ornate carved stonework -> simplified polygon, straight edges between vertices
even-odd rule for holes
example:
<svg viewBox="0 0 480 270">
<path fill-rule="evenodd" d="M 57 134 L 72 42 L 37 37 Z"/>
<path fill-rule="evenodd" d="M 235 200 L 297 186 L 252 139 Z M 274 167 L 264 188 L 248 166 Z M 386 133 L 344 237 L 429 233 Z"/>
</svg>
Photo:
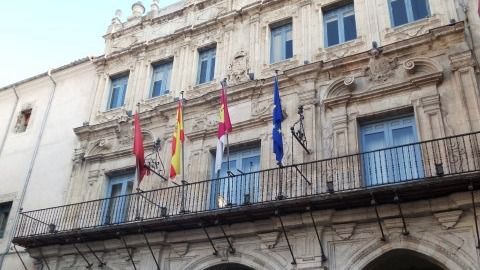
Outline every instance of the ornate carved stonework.
<svg viewBox="0 0 480 270">
<path fill-rule="evenodd" d="M 333 229 L 337 235 L 339 237 L 343 240 L 347 240 L 350 239 L 353 234 L 354 230 L 356 226 L 356 223 L 347 223 L 345 224 L 336 224 L 332 226 Z"/>
<path fill-rule="evenodd" d="M 172 248 L 176 255 L 182 257 L 188 253 L 189 248 L 189 244 L 188 242 L 185 242 L 181 243 L 176 243 L 172 245 Z"/>
<path fill-rule="evenodd" d="M 370 80 L 379 82 L 383 82 L 385 81 L 394 74 L 394 70 L 397 66 L 397 58 L 392 59 L 385 57 L 381 55 L 381 51 L 377 49 L 372 49 L 370 53 L 371 55 L 368 65 L 365 69 L 366 74 L 369 76 Z"/>
<path fill-rule="evenodd" d="M 462 210 L 453 210 L 455 211 L 441 212 L 435 213 L 433 214 L 437 219 L 444 229 L 448 229 L 452 228 L 456 225 L 460 218 L 463 212 Z"/>
<path fill-rule="evenodd" d="M 227 72 L 227 79 L 229 83 L 229 84 L 233 85 L 248 81 L 249 79 L 248 72 L 249 74 L 249 59 L 247 54 L 245 51 L 241 50 L 235 54 L 233 59 L 231 63 L 229 64 Z"/>
<path fill-rule="evenodd" d="M 269 233 L 260 233 L 256 235 L 262 240 L 262 241 L 266 248 L 271 249 L 275 247 L 278 243 L 279 240 L 280 232 L 271 232 Z"/>
</svg>

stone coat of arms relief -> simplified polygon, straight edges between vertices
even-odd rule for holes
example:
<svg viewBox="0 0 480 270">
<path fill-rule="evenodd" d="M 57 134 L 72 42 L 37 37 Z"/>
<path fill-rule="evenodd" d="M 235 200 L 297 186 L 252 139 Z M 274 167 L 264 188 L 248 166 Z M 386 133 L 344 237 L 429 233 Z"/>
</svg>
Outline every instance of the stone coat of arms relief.
<svg viewBox="0 0 480 270">
<path fill-rule="evenodd" d="M 229 65 L 227 71 L 227 80 L 230 85 L 234 85 L 242 83 L 250 80 L 248 73 L 249 73 L 249 59 L 247 54 L 243 49 L 235 54 L 232 61 Z"/>
<path fill-rule="evenodd" d="M 368 65 L 365 69 L 366 76 L 367 74 L 370 80 L 377 82 L 384 82 L 394 75 L 394 71 L 398 64 L 396 58 L 391 59 L 382 55 L 382 51 L 375 47 L 371 49 L 370 54 L 371 56 Z"/>
</svg>

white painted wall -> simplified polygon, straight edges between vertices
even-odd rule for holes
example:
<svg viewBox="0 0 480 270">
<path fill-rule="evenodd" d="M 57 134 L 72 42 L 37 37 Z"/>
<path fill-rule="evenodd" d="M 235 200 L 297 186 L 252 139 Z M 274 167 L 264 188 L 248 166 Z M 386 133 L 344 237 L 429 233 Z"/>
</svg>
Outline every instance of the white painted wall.
<svg viewBox="0 0 480 270">
<path fill-rule="evenodd" d="M 83 122 L 87 121 L 90 113 L 96 76 L 95 67 L 89 60 L 82 63 L 52 72 L 51 76 L 56 83 L 55 90 L 53 81 L 46 75 L 14 86 L 19 97 L 16 109 L 13 87 L 0 90 L 0 143 L 5 137 L 5 143 L 0 155 L 0 202 L 14 201 L 6 232 L 0 240 L 0 253 L 4 252 L 13 233 L 17 211 L 21 207 L 25 210 L 29 210 L 60 205 L 64 202 L 72 165 L 72 155 L 77 143 L 73 128 L 81 126 Z M 15 133 L 15 126 L 16 120 L 21 111 L 28 106 L 32 106 L 32 113 L 29 124 L 25 132 L 21 133 Z M 3 269 L 21 269 L 20 263 L 16 255 L 11 253 L 5 257 Z M 25 192 L 24 200 L 20 207 L 23 190 L 26 182 L 28 182 Z M 47 113 L 52 91 L 55 91 L 51 103 L 50 111 Z M 38 152 L 34 158 L 34 153 L 38 143 Z M 45 128 L 43 134 L 40 138 L 43 123 Z M 12 122 L 8 121 L 13 110 Z"/>
</svg>

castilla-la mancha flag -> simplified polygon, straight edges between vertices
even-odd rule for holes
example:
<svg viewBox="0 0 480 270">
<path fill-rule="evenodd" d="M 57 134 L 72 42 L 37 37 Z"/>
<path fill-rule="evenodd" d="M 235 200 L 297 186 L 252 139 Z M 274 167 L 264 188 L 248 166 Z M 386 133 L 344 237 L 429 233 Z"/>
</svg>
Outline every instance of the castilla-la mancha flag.
<svg viewBox="0 0 480 270">
<path fill-rule="evenodd" d="M 221 104 L 219 112 L 219 118 L 218 131 L 217 135 L 218 139 L 216 151 L 216 156 L 215 167 L 217 173 L 221 168 L 222 161 L 224 149 L 226 144 L 226 135 L 232 131 L 232 127 L 228 110 L 226 93 L 224 88 L 222 84 L 220 99 Z"/>
<path fill-rule="evenodd" d="M 149 175 L 149 171 L 145 165 L 144 149 L 143 140 L 139 118 L 139 116 L 137 112 L 134 116 L 134 135 L 133 150 L 136 160 L 136 164 L 138 184 L 140 184 L 140 183 L 145 175 Z"/>
<path fill-rule="evenodd" d="M 182 157 L 181 158 L 182 152 L 181 148 L 184 141 L 183 115 L 183 109 L 182 100 L 180 99 L 178 103 L 176 122 L 176 126 L 174 132 L 172 142 L 172 153 L 170 173 L 170 178 L 176 177 L 180 172 L 182 164 L 181 165 Z"/>
</svg>

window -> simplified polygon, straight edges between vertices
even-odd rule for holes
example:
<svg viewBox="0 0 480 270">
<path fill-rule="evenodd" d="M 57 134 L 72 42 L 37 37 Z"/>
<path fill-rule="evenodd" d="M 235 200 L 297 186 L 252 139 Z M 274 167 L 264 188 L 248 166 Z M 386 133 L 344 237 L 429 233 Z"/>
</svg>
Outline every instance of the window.
<svg viewBox="0 0 480 270">
<path fill-rule="evenodd" d="M 111 78 L 111 83 L 110 96 L 108 105 L 108 109 L 112 109 L 123 106 L 124 105 L 124 101 L 127 88 L 128 78 L 128 74 L 126 75 L 119 76 L 117 77 Z"/>
<path fill-rule="evenodd" d="M 260 151 L 259 147 L 236 150 L 230 150 L 229 165 L 228 167 L 226 153 L 224 155 L 223 160 L 218 179 L 212 181 L 212 185 L 211 208 L 220 208 L 228 206 L 235 206 L 252 203 L 257 201 L 259 196 L 259 175 L 257 172 L 260 168 Z M 215 171 L 213 178 L 218 178 Z"/>
<path fill-rule="evenodd" d="M 411 145 L 417 142 L 417 140 L 414 116 L 407 116 L 405 117 L 373 122 L 361 126 L 361 137 L 362 159 L 364 171 L 365 185 L 370 186 L 401 182 L 421 178 L 424 176 L 420 145 L 417 144 Z"/>
<path fill-rule="evenodd" d="M 343 43 L 357 38 L 356 25 L 355 17 L 354 8 L 353 4 L 349 4 L 341 7 L 329 10 L 324 12 L 325 40 L 325 47 L 333 46 L 334 45 Z"/>
<path fill-rule="evenodd" d="M 111 177 L 109 179 L 108 187 L 106 197 L 110 199 L 105 200 L 104 209 L 104 224 L 113 224 L 120 223 L 126 221 L 128 215 L 129 201 L 129 197 L 124 195 L 132 194 L 134 179 L 134 174 L 130 173 L 117 176 Z"/>
<path fill-rule="evenodd" d="M 9 202 L 5 203 L 1 203 L 0 206 L 0 238 L 2 238 L 5 232 L 6 227 L 8 219 L 12 204 L 12 202 Z"/>
<path fill-rule="evenodd" d="M 202 84 L 213 80 L 214 76 L 215 66 L 216 48 L 207 48 L 209 49 L 205 49 L 199 50 L 199 68 L 197 78 L 198 76 L 197 81 L 198 84 Z"/>
<path fill-rule="evenodd" d="M 158 64 L 153 66 L 152 84 L 151 87 L 150 97 L 155 97 L 165 95 L 169 93 L 170 87 L 171 73 L 173 62 L 169 61 L 164 63 Z"/>
<path fill-rule="evenodd" d="M 271 27 L 271 40 L 270 59 L 270 63 L 274 63 L 294 57 L 293 56 L 293 51 L 292 28 L 292 24 L 291 22 L 277 26 Z"/>
<path fill-rule="evenodd" d="M 16 133 L 20 133 L 25 132 L 27 128 L 31 117 L 32 110 L 30 107 L 29 109 L 25 109 L 21 111 L 19 117 L 18 115 L 17 121 L 15 127 L 15 131 Z"/>
<path fill-rule="evenodd" d="M 394 27 L 402 25 L 425 18 L 429 16 L 429 8 L 427 0 L 389 0 L 389 6 L 391 21 L 392 26 Z"/>
</svg>

